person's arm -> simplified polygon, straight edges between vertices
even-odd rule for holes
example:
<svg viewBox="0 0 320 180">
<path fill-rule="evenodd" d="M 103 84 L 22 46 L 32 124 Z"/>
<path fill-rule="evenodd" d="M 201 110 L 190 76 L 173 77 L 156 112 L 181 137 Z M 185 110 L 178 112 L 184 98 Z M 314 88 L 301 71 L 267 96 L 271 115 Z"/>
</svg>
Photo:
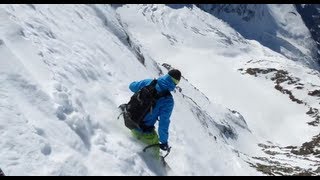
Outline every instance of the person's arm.
<svg viewBox="0 0 320 180">
<path fill-rule="evenodd" d="M 142 88 L 146 86 L 151 83 L 152 79 L 144 79 L 146 80 L 136 81 L 132 82 L 129 86 L 129 88 L 133 93 L 134 91 L 134 93 L 138 91 Z"/>
<path fill-rule="evenodd" d="M 170 122 L 170 117 L 172 113 L 174 105 L 174 102 L 172 98 L 167 98 L 165 102 L 160 108 L 160 117 L 158 130 L 159 136 L 159 141 L 163 144 L 168 143 L 169 133 L 168 134 Z"/>
</svg>

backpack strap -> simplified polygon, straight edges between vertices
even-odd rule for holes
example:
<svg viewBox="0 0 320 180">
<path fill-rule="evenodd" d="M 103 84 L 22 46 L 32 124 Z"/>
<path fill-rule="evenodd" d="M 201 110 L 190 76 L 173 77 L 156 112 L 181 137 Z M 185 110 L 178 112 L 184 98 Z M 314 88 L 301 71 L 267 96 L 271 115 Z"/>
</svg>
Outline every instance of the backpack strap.
<svg viewBox="0 0 320 180">
<path fill-rule="evenodd" d="M 158 98 L 170 96 L 172 96 L 172 95 L 169 90 L 164 90 L 166 91 L 163 91 L 159 93 L 158 94 Z"/>
<path fill-rule="evenodd" d="M 154 80 L 150 83 L 150 87 L 151 86 L 155 87 L 157 83 L 157 79 L 152 79 Z"/>
</svg>

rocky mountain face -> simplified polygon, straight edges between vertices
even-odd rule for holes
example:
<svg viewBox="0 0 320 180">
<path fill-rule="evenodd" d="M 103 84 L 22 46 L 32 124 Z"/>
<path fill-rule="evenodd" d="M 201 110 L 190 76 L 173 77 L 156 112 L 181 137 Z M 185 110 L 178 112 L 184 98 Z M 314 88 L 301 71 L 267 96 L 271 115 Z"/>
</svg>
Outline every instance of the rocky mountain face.
<svg viewBox="0 0 320 180">
<path fill-rule="evenodd" d="M 314 40 L 316 41 L 318 49 L 318 55 L 317 59 L 319 60 L 320 54 L 320 4 L 297 4 L 295 5 L 297 10 L 300 14 L 305 24 L 308 28 Z"/>
</svg>

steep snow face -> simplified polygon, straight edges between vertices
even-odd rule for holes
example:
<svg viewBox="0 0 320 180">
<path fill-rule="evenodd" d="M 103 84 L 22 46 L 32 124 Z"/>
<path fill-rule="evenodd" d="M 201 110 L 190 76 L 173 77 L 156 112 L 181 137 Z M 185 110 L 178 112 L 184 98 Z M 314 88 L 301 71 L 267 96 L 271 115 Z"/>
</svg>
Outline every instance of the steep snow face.
<svg viewBox="0 0 320 180">
<path fill-rule="evenodd" d="M 291 175 L 306 171 L 317 175 L 317 142 L 319 107 L 318 97 L 319 73 L 290 60 L 252 40 L 248 40 L 226 23 L 192 5 L 118 5 L 114 6 L 106 5 L 2 5 L 0 11 L 0 166 L 6 175 L 162 175 L 154 164 L 140 156 L 144 145 L 132 137 L 129 130 L 125 128 L 117 110 L 119 105 L 128 101 L 132 94 L 128 88 L 130 82 L 146 78 L 154 78 L 166 73 L 171 66 L 182 70 L 183 78 L 173 94 L 175 101 L 175 107 L 171 117 L 169 144 L 173 148 L 166 160 L 172 170 L 167 175 L 262 175 L 268 173 L 272 175 L 281 173 Z"/>
<path fill-rule="evenodd" d="M 252 128 L 257 135 L 275 142 L 284 143 L 301 143 L 304 141 L 300 137 L 311 136 L 317 129 L 306 134 L 310 127 L 305 123 L 312 120 L 305 113 L 305 107 L 290 102 L 288 98 L 275 90 L 270 82 L 266 80 L 258 80 L 250 77 L 242 76 L 238 69 L 243 68 L 245 64 L 251 65 L 250 60 L 258 61 L 252 65 L 261 63 L 268 67 L 302 69 L 301 71 L 306 68 L 288 60 L 276 52 L 267 49 L 253 41 L 248 41 L 240 35 L 229 26 L 218 19 L 202 11 L 195 6 L 190 8 L 186 7 L 176 9 L 163 5 L 148 5 L 144 6 L 129 5 L 116 9 L 121 16 L 121 20 L 128 25 L 128 30 L 141 44 L 144 50 L 150 53 L 152 57 L 159 62 L 167 62 L 181 69 L 183 73 L 191 83 L 200 89 L 214 102 L 225 105 L 230 108 L 239 111 L 249 123 L 249 127 Z M 293 134 L 298 135 L 287 137 L 282 135 L 284 127 Z M 313 80 L 317 83 L 318 80 L 316 76 Z M 273 124 L 277 124 L 276 128 Z M 292 124 L 293 121 L 297 122 Z"/>
<path fill-rule="evenodd" d="M 122 139 L 128 138 L 121 130 L 121 126 L 116 126 L 116 108 L 120 101 L 125 101 L 128 94 L 126 87 L 130 80 L 124 77 L 142 78 L 143 73 L 131 73 L 137 71 L 143 71 L 147 73 L 144 67 L 136 61 L 135 57 L 110 30 L 105 27 L 93 6 L 63 5 L 7 5 L 1 7 L 1 44 L 0 48 L 1 54 L 1 112 L 1 165 L 4 172 L 8 175 L 66 175 L 111 174 L 136 174 L 134 169 L 123 172 L 122 168 L 117 168 L 117 162 L 122 160 L 111 154 L 119 147 L 124 146 Z M 102 167 L 110 171 L 100 171 L 95 160 L 98 155 Z M 111 136 L 105 137 L 109 128 L 114 129 L 115 133 Z M 111 9 L 106 6 L 104 12 L 106 17 Z M 107 164 L 101 163 L 114 159 L 113 163 Z M 125 154 L 130 155 L 130 150 L 123 149 Z M 105 148 L 106 144 L 113 148 Z M 120 166 L 125 167 L 125 162 Z M 105 155 L 100 156 L 99 152 Z"/>
<path fill-rule="evenodd" d="M 0 136 L 0 168 L 8 175 L 162 175 L 138 155 L 144 146 L 131 136 L 129 130 L 125 128 L 121 119 L 117 120 L 118 113 L 117 108 L 120 104 L 127 102 L 132 94 L 127 87 L 131 81 L 158 76 L 168 70 L 154 61 L 151 53 L 144 51 L 127 29 L 127 23 L 118 21 L 119 16 L 110 5 L 2 5 L 0 9 Z M 169 143 L 172 147 L 171 153 L 166 159 L 172 170 L 169 175 L 251 175 L 262 174 L 251 167 L 246 161 L 249 157 L 238 152 L 236 145 L 248 149 L 244 142 L 251 141 L 253 154 L 262 154 L 254 148 L 257 141 L 250 131 L 242 115 L 221 105 L 210 102 L 208 98 L 183 78 L 174 94 L 175 107 L 171 120 Z M 187 44 L 192 44 L 191 38 Z M 188 79 L 188 73 L 183 76 Z"/>
<path fill-rule="evenodd" d="M 246 5 L 248 4 L 214 5 L 207 5 L 201 4 L 199 7 L 228 23 L 232 27 L 248 39 L 253 39 L 259 42 L 263 45 L 271 49 L 284 55 L 290 59 L 303 63 L 314 69 L 319 69 L 317 44 L 313 39 L 308 28 L 305 25 L 300 15 L 293 4 L 285 4 L 277 5 L 271 4 L 267 5 L 263 4 L 254 4 Z"/>
<path fill-rule="evenodd" d="M 266 152 L 268 158 L 254 157 L 259 162 L 254 165 L 258 170 L 270 174 L 297 174 L 310 168 L 312 174 L 316 174 L 316 164 L 320 161 L 314 161 L 316 154 L 312 154 L 306 166 L 299 163 L 304 156 L 298 153 L 288 166 L 288 162 L 291 154 L 285 160 L 280 158 L 287 155 L 288 148 L 284 151 L 282 147 L 299 147 L 304 143 L 313 139 L 317 139 L 316 136 L 319 132 L 318 127 L 318 109 L 319 101 L 315 91 L 320 85 L 318 72 L 307 67 L 303 61 L 296 62 L 289 59 L 277 52 L 263 46 L 256 41 L 247 39 L 226 23 L 194 6 L 138 5 L 127 5 L 117 8 L 122 23 L 126 25 L 129 37 L 135 37 L 137 44 L 141 44 L 141 51 L 146 52 L 158 62 L 162 63 L 166 62 L 180 69 L 189 82 L 201 90 L 211 101 L 237 111 L 241 113 L 252 133 L 248 141 L 234 141 L 236 149 L 247 154 L 258 151 L 254 138 L 263 144 L 258 145 Z M 276 160 L 284 165 L 279 167 L 271 161 L 267 162 L 271 151 L 267 147 L 277 147 L 282 150 Z M 302 42 L 304 37 L 294 36 L 299 39 L 294 43 Z M 272 13 L 279 13 L 280 9 L 275 8 Z M 293 57 L 300 58 L 301 54 L 297 53 Z M 307 50 L 304 46 L 298 51 Z M 250 25 L 251 32 L 256 31 Z M 269 6 L 266 10 L 271 14 Z M 290 169 L 287 173 L 284 169 Z M 291 167 L 300 167 L 295 169 Z"/>
</svg>

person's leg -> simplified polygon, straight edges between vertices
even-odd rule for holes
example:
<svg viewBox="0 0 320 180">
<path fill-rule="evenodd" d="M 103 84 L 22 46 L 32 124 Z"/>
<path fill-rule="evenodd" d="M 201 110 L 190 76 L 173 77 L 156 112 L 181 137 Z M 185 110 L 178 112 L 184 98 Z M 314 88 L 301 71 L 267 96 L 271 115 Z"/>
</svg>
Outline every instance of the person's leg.
<svg viewBox="0 0 320 180">
<path fill-rule="evenodd" d="M 159 143 L 159 139 L 157 134 L 155 130 L 149 133 L 144 133 L 135 129 L 134 129 L 132 130 L 131 131 L 133 136 L 139 140 L 140 140 L 144 143 L 148 145 L 157 144 Z M 157 158 L 159 158 L 160 154 L 160 150 L 159 146 L 155 146 L 149 149 L 152 150 L 152 154 Z"/>
<path fill-rule="evenodd" d="M 150 133 L 143 133 L 141 138 L 142 142 L 143 142 L 148 145 L 157 144 L 159 143 L 159 138 L 155 130 L 154 130 Z M 152 154 L 157 158 L 159 159 L 160 155 L 160 150 L 159 146 L 155 146 L 149 149 L 152 150 Z"/>
<path fill-rule="evenodd" d="M 136 129 L 132 129 L 131 132 L 131 133 L 133 136 L 134 137 L 138 139 L 139 141 L 141 139 L 142 133 L 142 132 Z"/>
</svg>

